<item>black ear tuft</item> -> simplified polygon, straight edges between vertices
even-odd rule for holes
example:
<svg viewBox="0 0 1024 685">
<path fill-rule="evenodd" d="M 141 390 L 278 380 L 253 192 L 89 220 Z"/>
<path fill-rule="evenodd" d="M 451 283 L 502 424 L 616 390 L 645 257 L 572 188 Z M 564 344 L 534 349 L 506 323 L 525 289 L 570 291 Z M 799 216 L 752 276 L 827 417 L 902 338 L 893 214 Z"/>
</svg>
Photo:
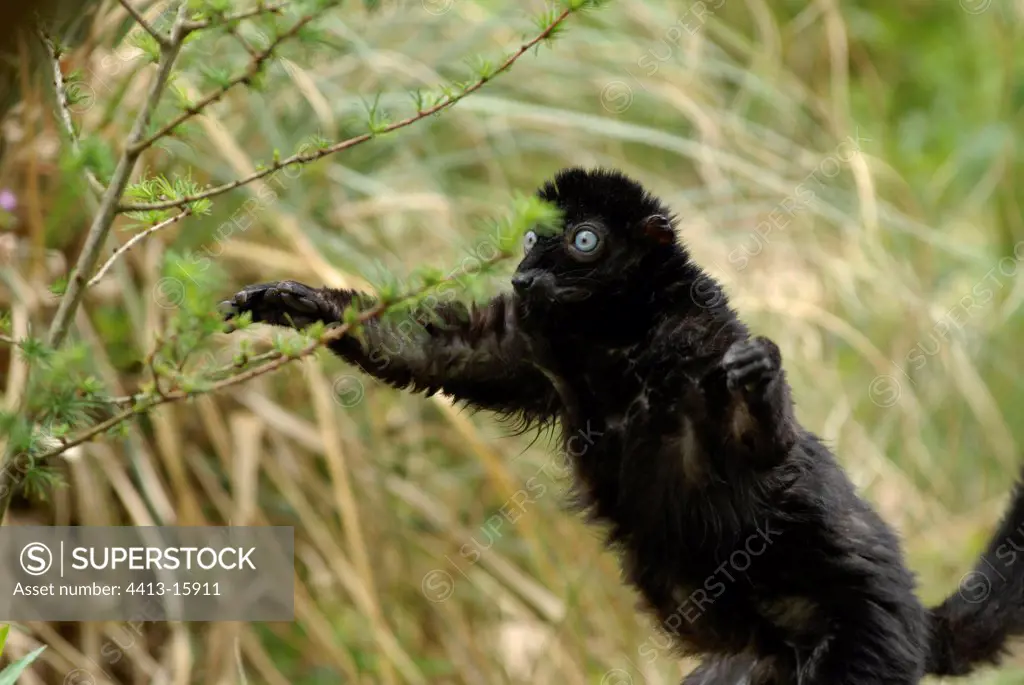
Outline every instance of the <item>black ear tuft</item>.
<svg viewBox="0 0 1024 685">
<path fill-rule="evenodd" d="M 648 217 L 640 222 L 640 229 L 639 233 L 644 237 L 658 244 L 665 245 L 672 244 L 675 240 L 675 235 L 671 221 L 668 217 L 660 214 L 656 214 Z"/>
</svg>

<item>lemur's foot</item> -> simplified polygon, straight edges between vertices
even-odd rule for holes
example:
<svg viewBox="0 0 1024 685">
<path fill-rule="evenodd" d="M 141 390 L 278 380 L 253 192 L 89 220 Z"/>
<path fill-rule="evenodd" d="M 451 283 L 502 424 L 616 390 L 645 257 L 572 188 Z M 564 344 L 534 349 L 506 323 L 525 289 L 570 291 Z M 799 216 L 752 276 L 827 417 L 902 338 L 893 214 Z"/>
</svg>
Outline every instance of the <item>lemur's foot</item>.
<svg viewBox="0 0 1024 685">
<path fill-rule="evenodd" d="M 726 371 L 727 387 L 733 391 L 742 390 L 748 393 L 758 392 L 766 388 L 781 372 L 781 355 L 777 346 L 767 338 L 761 336 L 733 343 L 726 352 L 722 360 L 722 368 Z"/>
<path fill-rule="evenodd" d="M 220 303 L 219 308 L 225 315 L 227 321 L 245 312 L 252 312 L 252 321 L 301 329 L 319 321 L 330 323 L 338 321 L 340 314 L 335 304 L 329 300 L 318 290 L 294 281 L 281 281 L 247 286 L 231 298 Z"/>
</svg>

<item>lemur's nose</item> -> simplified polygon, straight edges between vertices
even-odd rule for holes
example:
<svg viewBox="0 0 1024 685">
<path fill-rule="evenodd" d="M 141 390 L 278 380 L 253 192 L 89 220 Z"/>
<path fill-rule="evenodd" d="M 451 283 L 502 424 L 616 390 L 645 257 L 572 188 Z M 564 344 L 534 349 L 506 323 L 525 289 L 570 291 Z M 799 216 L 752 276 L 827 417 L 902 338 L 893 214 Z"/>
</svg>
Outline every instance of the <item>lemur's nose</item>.
<svg viewBox="0 0 1024 685">
<path fill-rule="evenodd" d="M 513 276 L 511 282 L 514 289 L 517 293 L 521 294 L 529 290 L 536 280 L 536 275 L 531 271 L 518 273 Z"/>
</svg>

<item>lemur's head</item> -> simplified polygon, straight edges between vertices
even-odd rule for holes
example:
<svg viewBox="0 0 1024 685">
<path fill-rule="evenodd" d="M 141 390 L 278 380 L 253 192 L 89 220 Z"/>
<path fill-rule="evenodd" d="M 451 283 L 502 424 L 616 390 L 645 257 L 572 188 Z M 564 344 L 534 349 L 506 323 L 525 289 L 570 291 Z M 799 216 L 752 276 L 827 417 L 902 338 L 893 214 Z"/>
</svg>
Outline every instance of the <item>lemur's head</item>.
<svg viewBox="0 0 1024 685">
<path fill-rule="evenodd" d="M 676 239 L 674 218 L 665 206 L 633 180 L 615 170 L 571 168 L 562 171 L 538 190 L 538 196 L 562 209 L 564 219 L 561 233 L 548 236 L 529 231 L 524 238 L 524 256 L 512 279 L 514 290 L 530 311 L 544 311 L 548 316 L 559 313 L 574 314 L 586 309 L 629 306 L 630 301 L 650 296 L 651 290 L 659 282 L 664 284 L 665 269 L 678 270 L 686 261 L 685 252 Z"/>
</svg>

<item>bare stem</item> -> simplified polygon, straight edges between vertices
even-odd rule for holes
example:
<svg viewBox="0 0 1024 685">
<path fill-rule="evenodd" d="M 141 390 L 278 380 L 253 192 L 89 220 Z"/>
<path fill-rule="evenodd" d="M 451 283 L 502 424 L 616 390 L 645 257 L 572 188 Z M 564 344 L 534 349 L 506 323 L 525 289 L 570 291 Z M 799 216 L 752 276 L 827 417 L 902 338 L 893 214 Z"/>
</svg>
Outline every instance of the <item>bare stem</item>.
<svg viewBox="0 0 1024 685">
<path fill-rule="evenodd" d="M 185 217 L 190 216 L 194 211 L 190 208 L 186 208 L 182 212 L 156 224 L 141 232 L 135 235 L 113 253 L 113 254 L 96 273 L 96 274 L 86 285 L 86 287 L 92 287 L 97 284 L 116 261 L 118 259 L 125 254 L 136 244 L 140 242 L 150 235 L 176 223 Z"/>
<path fill-rule="evenodd" d="M 52 66 L 58 114 L 71 143 L 73 149 L 76 154 L 80 152 L 80 144 L 71 115 L 67 91 L 67 87 L 60 64 L 60 54 L 51 39 L 40 30 L 39 35 L 48 53 Z M 105 191 L 104 187 L 90 169 L 85 171 L 88 183 L 97 197 L 101 197 Z"/>
<path fill-rule="evenodd" d="M 167 48 L 171 46 L 174 41 L 158 31 L 126 0 L 119 0 L 120 4 L 125 8 L 132 17 L 147 33 L 151 35 L 162 48 Z"/>
<path fill-rule="evenodd" d="M 147 211 L 165 209 L 184 206 L 201 199 L 217 196 L 272 174 L 281 169 L 292 165 L 309 163 L 331 154 L 362 144 L 379 135 L 401 129 L 450 107 L 477 90 L 498 75 L 506 71 L 533 47 L 545 39 L 576 10 L 566 9 L 559 15 L 541 32 L 519 48 L 491 73 L 481 78 L 459 93 L 444 97 L 436 104 L 400 121 L 390 124 L 376 132 L 363 134 L 310 152 L 301 152 L 275 162 L 267 167 L 245 177 L 184 198 L 150 203 L 126 204 L 118 208 L 118 212 Z"/>
</svg>

